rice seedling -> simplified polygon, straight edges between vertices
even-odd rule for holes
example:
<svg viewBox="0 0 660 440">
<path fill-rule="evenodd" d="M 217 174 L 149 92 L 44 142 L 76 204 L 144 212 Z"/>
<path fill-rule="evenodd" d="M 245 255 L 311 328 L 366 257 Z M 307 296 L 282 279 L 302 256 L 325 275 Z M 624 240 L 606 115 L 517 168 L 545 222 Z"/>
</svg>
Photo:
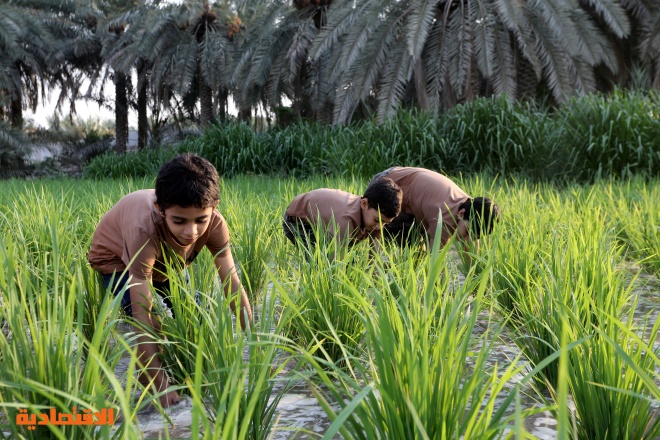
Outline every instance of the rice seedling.
<svg viewBox="0 0 660 440">
<path fill-rule="evenodd" d="M 627 358 L 643 371 L 654 371 L 652 352 L 658 353 L 658 349 L 653 347 L 653 343 L 632 341 L 629 335 L 640 329 L 629 314 L 626 320 L 615 323 L 618 319 L 611 315 L 603 318 L 604 323 L 596 328 L 596 332 L 590 339 L 570 353 L 569 385 L 575 406 L 575 438 L 582 439 L 602 438 L 607 439 L 656 439 L 660 434 L 660 419 L 652 405 L 651 394 L 642 379 L 624 359 Z M 657 335 L 657 327 L 652 330 L 649 341 L 655 341 Z M 641 330 L 645 330 L 646 325 L 642 325 Z"/>
<path fill-rule="evenodd" d="M 597 210 L 588 215 L 585 211 L 580 219 L 566 228 L 554 228 L 552 235 L 546 239 L 546 251 L 541 251 L 537 259 L 535 274 L 529 292 L 523 292 L 516 298 L 513 324 L 518 334 L 516 342 L 535 365 L 558 349 L 563 328 L 568 324 L 571 341 L 593 333 L 592 326 L 599 326 L 603 317 L 597 310 L 608 310 L 614 314 L 622 313 L 630 297 L 630 288 L 622 288 L 623 281 L 615 269 L 621 260 L 621 249 L 610 245 L 608 234 L 600 222 L 600 217 Z M 549 390 L 557 389 L 557 363 L 547 368 L 539 378 L 538 383 Z"/>
<path fill-rule="evenodd" d="M 498 438 L 511 420 L 504 416 L 508 402 L 495 409 L 495 400 L 500 393 L 505 393 L 506 385 L 518 371 L 515 358 L 509 365 L 488 367 L 486 361 L 496 331 L 489 327 L 482 335 L 475 338 L 475 330 L 486 285 L 486 276 L 470 277 L 461 286 L 451 281 L 455 272 L 449 267 L 446 248 L 440 254 L 437 250 L 422 269 L 412 260 L 400 273 L 396 267 L 384 272 L 380 265 L 376 286 L 379 294 L 374 297 L 375 306 L 365 299 L 355 305 L 353 312 L 364 320 L 367 357 L 350 359 L 350 369 L 325 374 L 318 370 L 323 386 L 314 388 L 320 402 L 333 422 L 323 438 L 331 438 L 338 433 L 347 438 Z M 340 410 L 335 412 L 329 401 L 339 402 Z M 357 285 L 344 278 L 350 289 L 358 289 Z"/>
<path fill-rule="evenodd" d="M 43 257 L 33 271 L 23 265 L 30 260 L 26 251 L 9 238 L 0 239 L 0 254 L 2 258 L 0 284 L 4 305 L 0 314 L 6 326 L 0 336 L 0 380 L 1 386 L 0 403 L 3 413 L 2 429 L 10 432 L 13 438 L 138 438 L 139 432 L 126 416 L 138 410 L 129 403 L 131 394 L 138 389 L 137 384 L 129 377 L 122 386 L 114 374 L 119 358 L 128 348 L 122 343 L 111 344 L 118 306 L 117 302 L 103 301 L 98 310 L 95 325 L 96 330 L 90 340 L 84 336 L 84 284 L 80 265 L 69 268 L 59 266 L 61 259 L 57 241 L 50 241 L 52 259 Z M 98 427 L 91 425 L 74 425 L 40 424 L 33 429 L 15 423 L 21 409 L 34 413 L 48 414 L 52 412 L 70 414 L 76 407 L 81 415 L 86 410 L 97 412 L 102 408 L 122 414 L 125 420 L 118 429 L 111 424 Z"/>
<path fill-rule="evenodd" d="M 362 301 L 364 294 L 347 286 L 345 278 L 354 283 L 364 282 L 363 271 L 366 256 L 357 249 L 349 247 L 346 242 L 339 243 L 335 240 L 325 240 L 325 231 L 315 227 L 315 245 L 308 249 L 299 245 L 297 266 L 290 269 L 290 282 L 273 281 L 281 308 L 280 317 L 284 334 L 306 350 L 319 350 L 319 355 L 332 365 L 345 365 L 348 357 L 359 355 L 364 327 L 362 320 L 353 313 L 356 304 Z M 361 288 L 367 290 L 369 286 L 363 284 Z"/>
<path fill-rule="evenodd" d="M 245 287 L 251 302 L 261 300 L 260 293 L 266 281 L 266 273 L 265 268 L 272 260 L 273 243 L 275 233 L 279 232 L 280 224 L 279 219 L 274 214 L 274 203 L 266 197 L 259 195 L 266 192 L 269 182 L 261 182 L 258 186 L 240 179 L 224 185 L 221 189 L 222 194 L 231 195 L 222 202 L 222 210 L 225 214 L 232 236 L 232 251 L 235 257 L 244 287 Z"/>
<path fill-rule="evenodd" d="M 620 225 L 622 240 L 631 248 L 633 256 L 639 261 L 641 265 L 652 273 L 660 273 L 660 211 L 653 201 L 660 199 L 660 192 L 657 185 L 652 186 L 638 178 L 637 181 L 629 181 L 614 188 L 611 184 L 606 190 L 608 201 L 614 208 L 616 218 Z"/>
<path fill-rule="evenodd" d="M 274 318 L 274 304 L 264 300 L 257 305 L 254 327 L 247 329 L 244 335 L 228 305 L 237 298 L 226 298 L 211 255 L 206 253 L 198 258 L 200 270 L 189 269 L 184 273 L 177 261 L 164 261 L 170 287 L 168 295 L 173 309 L 167 310 L 159 300 L 154 305 L 162 319 L 162 334 L 154 335 L 164 347 L 162 355 L 164 367 L 168 372 L 174 389 L 191 396 L 193 403 L 193 423 L 203 438 L 264 439 L 269 435 L 276 421 L 275 412 L 278 402 L 288 389 L 286 385 L 275 391 L 276 377 L 285 365 L 276 365 L 275 358 L 280 346 L 278 335 L 280 331 Z"/>
<path fill-rule="evenodd" d="M 503 209 L 503 222 L 472 256 L 474 264 L 462 267 L 462 282 L 452 245 L 431 255 L 383 246 L 386 261 L 370 258 L 366 245 L 345 249 L 326 242 L 307 254 L 298 251 L 280 234 L 281 218 L 287 203 L 298 193 L 323 186 L 340 188 L 360 195 L 367 182 L 357 177 L 319 177 L 307 180 L 244 177 L 223 182 L 221 211 L 227 218 L 245 283 L 254 289 L 255 326 L 251 333 L 238 332 L 210 255 L 202 253 L 188 271 L 189 281 L 172 266 L 173 317 L 165 316 L 164 358 L 175 388 L 192 398 L 192 435 L 207 438 L 267 438 L 277 426 L 278 403 L 292 380 L 308 379 L 330 421 L 325 437 L 364 438 L 528 438 L 523 419 L 550 407 L 558 420 L 559 436 L 579 438 L 652 438 L 659 435 L 653 410 L 660 400 L 655 382 L 658 378 L 657 323 L 639 324 L 632 316 L 634 290 L 627 258 L 654 273 L 656 219 L 653 202 L 658 190 L 658 181 L 600 182 L 587 186 L 537 185 L 487 177 L 460 178 L 471 193 L 491 193 Z M 159 401 L 136 381 L 135 334 L 116 329 L 125 318 L 112 294 L 101 288 L 85 257 L 97 221 L 123 194 L 153 185 L 148 179 L 124 182 L 86 181 L 0 182 L 0 347 L 0 438 L 141 438 L 137 412 Z M 13 423 L 21 408 L 36 413 L 52 408 L 69 413 L 74 405 L 81 409 L 114 408 L 122 423 L 96 430 L 84 427 L 52 426 L 30 431 Z M 519 343 L 524 357 L 495 365 L 485 358 L 496 347 L 501 331 Z M 534 381 L 547 405 L 521 407 L 519 396 Z M 394 135 L 412 142 L 416 135 L 401 128 Z M 168 414 L 163 410 L 163 436 L 168 436 Z M 529 371 L 522 370 L 524 358 L 530 359 Z M 116 370 L 119 364 L 128 364 L 128 371 Z M 400 154 L 383 146 L 385 154 Z"/>
</svg>

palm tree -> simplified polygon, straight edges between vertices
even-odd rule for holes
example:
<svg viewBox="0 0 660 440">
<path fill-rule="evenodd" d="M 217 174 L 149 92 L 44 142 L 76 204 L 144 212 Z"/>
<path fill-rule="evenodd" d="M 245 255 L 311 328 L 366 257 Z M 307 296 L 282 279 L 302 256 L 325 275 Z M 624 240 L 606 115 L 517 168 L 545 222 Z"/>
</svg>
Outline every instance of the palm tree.
<svg viewBox="0 0 660 440">
<path fill-rule="evenodd" d="M 127 147 L 129 130 L 128 118 L 129 106 L 129 92 L 131 86 L 130 68 L 128 71 L 118 68 L 111 63 L 108 64 L 112 67 L 112 77 L 115 89 L 115 97 L 114 101 L 115 109 L 115 135 L 116 143 L 115 150 L 119 153 L 124 153 Z M 105 20 L 103 20 L 98 29 L 98 35 L 100 36 L 103 46 L 101 55 L 106 61 L 113 52 L 113 49 L 124 40 L 124 34 L 131 16 L 134 15 L 134 9 L 132 9 L 132 5 L 126 6 L 120 4 L 114 5 L 106 12 Z"/>
<path fill-rule="evenodd" d="M 52 55 L 55 47 L 51 34 L 45 24 L 45 17 L 37 11 L 23 7 L 22 2 L 15 1 L 4 5 L 0 10 L 0 119 L 8 120 L 13 127 L 22 127 L 23 121 L 22 113 L 26 105 L 35 110 L 39 102 L 39 98 L 45 95 L 47 79 L 44 75 L 47 67 L 48 58 Z"/>
<path fill-rule="evenodd" d="M 570 96 L 596 90 L 594 67 L 602 65 L 615 74 L 619 67 L 609 35 L 624 39 L 630 32 L 630 24 L 625 8 L 616 0 L 592 2 L 545 0 L 534 1 L 504 0 L 411 0 L 361 1 L 337 0 L 328 15 L 327 24 L 315 40 L 309 56 L 315 61 L 328 57 L 333 60 L 332 70 L 337 73 L 335 85 L 334 123 L 348 123 L 358 105 L 373 97 L 377 100 L 378 119 L 383 120 L 392 115 L 403 102 L 410 101 L 423 108 L 438 110 L 480 95 L 497 94 L 515 99 L 520 78 L 525 72 L 547 85 L 556 103 L 561 103 Z"/>
<path fill-rule="evenodd" d="M 204 127 L 215 119 L 214 97 L 219 95 L 228 88 L 228 71 L 233 55 L 233 47 L 227 36 L 227 25 L 230 15 L 228 2 L 211 3 L 205 0 L 198 0 L 179 5 L 171 5 L 161 9 L 152 15 L 148 24 L 127 48 L 126 54 L 132 53 L 132 57 L 123 58 L 132 62 L 139 58 L 150 66 L 151 86 L 155 94 L 165 104 L 175 95 L 179 97 L 193 114 L 194 103 L 199 101 L 200 105 L 199 123 Z"/>
<path fill-rule="evenodd" d="M 126 92 L 127 79 L 131 77 L 133 70 L 137 72 L 137 96 L 138 128 L 138 149 L 142 149 L 146 146 L 149 130 L 147 110 L 149 82 L 149 76 L 151 65 L 139 50 L 140 44 L 144 45 L 144 38 L 158 12 L 158 0 L 150 3 L 140 2 L 124 14 L 120 14 L 110 26 L 115 30 L 105 41 L 104 54 L 105 61 L 114 69 L 116 81 L 119 80 L 119 93 L 116 98 L 120 108 L 123 107 L 127 108 L 130 100 Z"/>
<path fill-rule="evenodd" d="M 331 112 L 335 91 L 330 57 L 321 56 L 316 60 L 309 60 L 309 52 L 314 40 L 326 23 L 332 1 L 324 0 L 276 0 L 273 1 L 252 2 L 251 11 L 242 13 L 246 18 L 248 32 L 242 36 L 238 44 L 241 55 L 232 77 L 232 82 L 237 90 L 237 100 L 241 107 L 253 107 L 263 102 L 272 108 L 281 107 L 284 96 L 292 101 L 295 114 L 299 117 L 331 122 Z"/>
<path fill-rule="evenodd" d="M 25 159 L 31 152 L 31 147 L 22 131 L 17 128 L 9 126 L 0 119 L 0 178 L 19 176 L 21 172 L 27 165 Z"/>
</svg>

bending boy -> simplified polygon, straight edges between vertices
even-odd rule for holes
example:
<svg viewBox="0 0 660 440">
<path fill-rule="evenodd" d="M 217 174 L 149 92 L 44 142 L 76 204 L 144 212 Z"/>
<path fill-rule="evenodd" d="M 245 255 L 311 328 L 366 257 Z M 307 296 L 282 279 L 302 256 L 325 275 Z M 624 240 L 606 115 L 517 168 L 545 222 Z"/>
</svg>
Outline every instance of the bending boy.
<svg viewBox="0 0 660 440">
<path fill-rule="evenodd" d="M 452 235 L 456 234 L 467 246 L 470 239 L 478 240 L 482 234 L 491 234 L 495 221 L 499 221 L 500 213 L 499 207 L 489 198 L 480 197 L 472 198 L 449 178 L 436 172 L 422 168 L 406 167 L 394 167 L 375 175 L 374 180 L 385 176 L 393 180 L 401 189 L 403 193 L 401 212 L 393 221 L 384 226 L 384 237 L 397 240 L 400 245 L 411 244 L 420 236 L 415 229 L 421 227 L 421 232 L 427 234 L 429 241 L 429 250 L 433 249 L 438 223 L 441 223 L 441 246 L 445 245 Z"/>
<path fill-rule="evenodd" d="M 230 248 L 229 232 L 225 219 L 216 209 L 219 202 L 218 173 L 211 163 L 197 155 L 185 154 L 168 161 L 158 172 L 155 189 L 139 190 L 124 196 L 103 216 L 94 233 L 89 258 L 90 265 L 102 275 L 107 289 L 114 278 L 114 292 L 119 292 L 131 276 L 131 286 L 121 299 L 125 312 L 146 327 L 159 331 L 162 322 L 154 312 L 151 284 L 161 296 L 169 296 L 169 283 L 165 275 L 164 257 L 175 257 L 187 266 L 193 262 L 203 247 L 207 247 L 215 257 L 215 264 L 225 289 L 225 295 L 238 295 L 240 322 L 243 330 L 251 324 L 252 314 L 248 298 L 239 281 Z M 145 386 L 152 381 L 158 393 L 169 388 L 169 381 L 161 367 L 161 362 L 158 356 L 159 347 L 143 330 L 137 329 L 140 334 L 137 349 L 140 363 L 147 367 L 139 380 Z M 178 392 L 172 391 L 160 396 L 161 406 L 166 407 L 179 400 Z M 237 301 L 232 301 L 230 305 L 235 312 Z M 128 267 L 127 272 L 123 278 L 120 274 Z M 164 302 L 171 305 L 167 297 Z M 164 249 L 169 255 L 162 255 Z"/>
<path fill-rule="evenodd" d="M 401 190 L 390 178 L 381 178 L 372 180 L 363 196 L 355 195 L 341 190 L 324 188 L 315 190 L 296 196 L 288 207 L 284 216 L 283 223 L 284 234 L 294 244 L 300 241 L 306 246 L 314 245 L 314 228 L 320 226 L 331 237 L 340 241 L 348 240 L 350 244 L 354 244 L 368 237 L 372 240 L 372 244 L 378 243 L 371 234 L 380 230 L 380 225 L 390 223 L 399 213 L 401 208 L 402 194 Z"/>
</svg>

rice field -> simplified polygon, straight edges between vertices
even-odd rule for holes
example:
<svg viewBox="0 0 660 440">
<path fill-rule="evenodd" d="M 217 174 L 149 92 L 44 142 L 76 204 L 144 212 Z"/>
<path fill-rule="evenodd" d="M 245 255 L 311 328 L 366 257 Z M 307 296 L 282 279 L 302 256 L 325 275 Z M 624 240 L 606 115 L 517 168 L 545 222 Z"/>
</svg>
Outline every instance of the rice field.
<svg viewBox="0 0 660 440">
<path fill-rule="evenodd" d="M 637 179 L 557 186 L 484 175 L 467 178 L 452 176 L 468 193 L 491 195 L 503 211 L 502 223 L 474 250 L 469 264 L 453 244 L 423 252 L 385 246 L 381 255 L 371 259 L 367 243 L 352 248 L 333 249 L 321 244 L 306 256 L 284 239 L 280 220 L 290 200 L 298 193 L 325 186 L 362 194 L 368 181 L 349 178 L 295 180 L 271 177 L 239 177 L 222 180 L 220 210 L 228 221 L 234 254 L 255 313 L 255 327 L 246 334 L 238 330 L 218 282 L 211 256 L 204 252 L 189 269 L 190 283 L 179 273 L 171 272 L 176 319 L 164 316 L 163 358 L 176 389 L 186 397 L 190 417 L 187 438 L 230 439 L 302 438 L 391 439 L 462 439 L 538 438 L 530 421 L 545 413 L 555 421 L 553 438 L 592 439 L 652 439 L 660 437 L 660 358 L 658 308 L 660 293 L 660 181 Z M 92 234 L 102 215 L 122 196 L 134 190 L 153 187 L 151 179 L 122 181 L 70 180 L 0 182 L 0 436 L 4 438 L 140 439 L 147 434 L 139 415 L 147 413 L 160 428 L 149 427 L 149 437 L 179 438 L 179 422 L 137 381 L 135 336 L 112 293 L 104 291 L 86 260 Z M 31 429 L 15 422 L 20 414 L 70 413 L 75 406 L 78 412 L 113 409 L 114 423 L 101 425 L 43 424 Z M 287 422 L 282 403 L 304 392 L 324 419 L 322 432 Z M 194 301 L 194 292 L 200 292 L 201 305 Z"/>
</svg>

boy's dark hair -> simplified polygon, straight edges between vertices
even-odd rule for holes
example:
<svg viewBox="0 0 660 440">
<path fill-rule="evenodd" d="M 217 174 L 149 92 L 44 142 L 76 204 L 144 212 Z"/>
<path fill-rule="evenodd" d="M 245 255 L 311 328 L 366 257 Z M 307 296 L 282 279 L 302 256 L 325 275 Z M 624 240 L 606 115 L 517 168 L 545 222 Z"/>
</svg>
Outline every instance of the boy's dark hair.
<svg viewBox="0 0 660 440">
<path fill-rule="evenodd" d="M 219 178 L 216 168 L 207 160 L 194 154 L 186 153 L 172 159 L 161 167 L 156 178 L 155 189 L 156 199 L 161 211 L 173 206 L 204 208 L 215 207 L 220 197 L 218 184 Z"/>
<path fill-rule="evenodd" d="M 394 218 L 400 213 L 402 201 L 402 191 L 398 185 L 391 179 L 387 177 L 378 177 L 370 182 L 363 196 L 368 200 L 368 207 L 379 210 L 382 215 L 389 218 Z"/>
<path fill-rule="evenodd" d="M 489 198 L 478 197 L 468 200 L 460 205 L 459 209 L 465 209 L 464 220 L 469 221 L 473 233 L 479 238 L 482 234 L 487 235 L 492 233 L 495 222 L 499 222 L 500 214 L 500 208 Z"/>
</svg>

